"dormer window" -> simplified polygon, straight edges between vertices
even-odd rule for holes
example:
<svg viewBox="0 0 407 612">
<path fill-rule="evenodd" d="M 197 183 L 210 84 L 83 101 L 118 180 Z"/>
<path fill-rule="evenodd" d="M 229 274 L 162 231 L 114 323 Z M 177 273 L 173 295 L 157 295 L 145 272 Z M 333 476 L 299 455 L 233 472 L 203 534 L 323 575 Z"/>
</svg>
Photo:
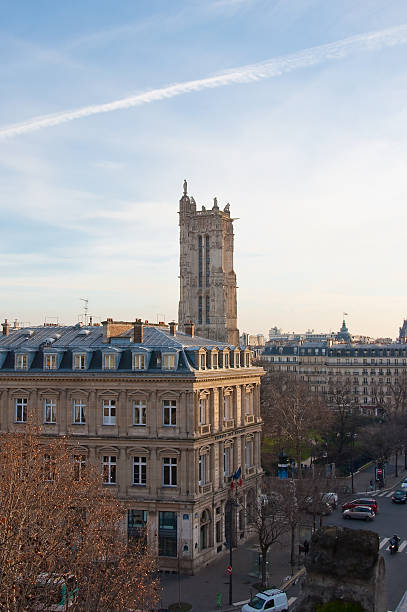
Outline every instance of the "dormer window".
<svg viewBox="0 0 407 612">
<path fill-rule="evenodd" d="M 23 353 L 24 354 L 17 354 L 15 360 L 15 368 L 23 370 L 28 369 L 28 355 Z"/>
<path fill-rule="evenodd" d="M 73 357 L 73 366 L 75 370 L 82 370 L 86 368 L 86 354 L 82 353 L 75 353 Z"/>
<path fill-rule="evenodd" d="M 48 353 L 44 354 L 44 369 L 50 370 L 58 368 L 57 367 L 57 355 L 54 353 Z"/>
<path fill-rule="evenodd" d="M 200 369 L 204 370 L 205 368 L 206 370 L 206 355 L 205 353 L 201 353 L 199 358 L 200 360 Z"/>
<path fill-rule="evenodd" d="M 218 353 L 216 352 L 212 352 L 211 359 L 212 363 L 212 367 L 213 369 L 217 369 L 218 367 Z"/>
<path fill-rule="evenodd" d="M 246 352 L 248 353 L 245 353 L 245 367 L 250 367 L 250 353 Z"/>
<path fill-rule="evenodd" d="M 163 354 L 162 357 L 162 369 L 169 370 L 175 370 L 176 366 L 176 355 L 174 354 Z"/>
<path fill-rule="evenodd" d="M 133 357 L 133 369 L 136 370 L 144 370 L 146 367 L 146 358 L 145 354 L 134 354 Z"/>
<path fill-rule="evenodd" d="M 103 355 L 103 369 L 108 370 L 117 368 L 116 367 L 116 356 L 117 355 L 108 353 Z"/>
<path fill-rule="evenodd" d="M 229 368 L 229 354 L 228 352 L 224 352 L 223 357 L 223 367 L 225 368 Z"/>
</svg>

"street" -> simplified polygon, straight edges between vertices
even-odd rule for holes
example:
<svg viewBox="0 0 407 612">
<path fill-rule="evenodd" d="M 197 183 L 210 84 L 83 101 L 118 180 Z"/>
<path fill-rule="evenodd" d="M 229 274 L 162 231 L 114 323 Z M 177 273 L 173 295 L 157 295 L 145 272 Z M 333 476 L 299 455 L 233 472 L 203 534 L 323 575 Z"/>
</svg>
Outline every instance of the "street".
<svg viewBox="0 0 407 612">
<path fill-rule="evenodd" d="M 354 498 L 363 497 L 374 497 L 378 500 L 379 509 L 374 521 L 366 523 L 359 520 L 343 520 L 340 507 L 331 515 L 324 520 L 324 525 L 337 525 L 355 529 L 366 529 L 376 532 L 380 539 L 380 551 L 386 562 L 386 577 L 388 606 L 388 610 L 394 610 L 397 606 L 407 588 L 406 579 L 407 555 L 407 504 L 394 504 L 391 500 L 391 495 L 398 487 L 396 486 L 384 492 L 378 492 L 361 495 L 356 493 Z M 399 550 L 397 554 L 391 556 L 388 550 L 388 540 L 396 533 L 401 539 Z"/>
</svg>

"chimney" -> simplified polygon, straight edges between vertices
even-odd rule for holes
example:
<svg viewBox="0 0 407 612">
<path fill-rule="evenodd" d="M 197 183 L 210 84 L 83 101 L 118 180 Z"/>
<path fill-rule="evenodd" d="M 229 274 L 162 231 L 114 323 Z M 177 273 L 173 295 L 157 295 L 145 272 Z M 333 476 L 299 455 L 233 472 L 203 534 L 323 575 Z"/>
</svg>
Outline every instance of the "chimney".
<svg viewBox="0 0 407 612">
<path fill-rule="evenodd" d="M 143 343 L 143 324 L 141 320 L 142 319 L 136 319 L 135 323 L 134 324 L 134 343 Z"/>
<path fill-rule="evenodd" d="M 6 318 L 3 324 L 2 322 L 3 331 L 3 335 L 5 336 L 9 335 L 10 328 L 10 324 L 9 324 L 7 319 Z"/>
<path fill-rule="evenodd" d="M 192 336 L 190 337 L 194 337 L 194 323 L 191 322 L 191 321 L 184 323 L 184 329 L 186 334 Z"/>
<path fill-rule="evenodd" d="M 177 323 L 174 322 L 174 321 L 169 323 L 170 333 L 171 336 L 175 336 L 176 335 Z"/>
</svg>

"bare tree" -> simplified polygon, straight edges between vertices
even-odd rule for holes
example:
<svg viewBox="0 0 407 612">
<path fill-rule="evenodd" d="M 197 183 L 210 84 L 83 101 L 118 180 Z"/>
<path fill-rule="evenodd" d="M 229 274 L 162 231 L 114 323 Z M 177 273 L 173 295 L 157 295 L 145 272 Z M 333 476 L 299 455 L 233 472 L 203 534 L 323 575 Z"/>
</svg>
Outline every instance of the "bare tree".
<svg viewBox="0 0 407 612">
<path fill-rule="evenodd" d="M 147 550 L 130 550 L 120 527 L 124 510 L 111 494 L 102 487 L 100 476 L 67 439 L 46 440 L 36 429 L 29 429 L 24 434 L 1 434 L 0 439 L 0 607 L 14 612 L 27 609 L 45 610 L 58 603 L 74 609 L 106 611 L 152 607 L 157 599 L 157 582 L 155 578 L 155 560 Z"/>
<path fill-rule="evenodd" d="M 302 477 L 301 464 L 303 453 L 307 451 L 315 440 L 326 432 L 331 416 L 324 402 L 316 395 L 311 393 L 307 384 L 290 375 L 270 371 L 263 377 L 261 391 L 261 406 L 265 435 L 278 436 L 281 444 L 291 448 L 298 467 L 298 477 Z"/>
</svg>

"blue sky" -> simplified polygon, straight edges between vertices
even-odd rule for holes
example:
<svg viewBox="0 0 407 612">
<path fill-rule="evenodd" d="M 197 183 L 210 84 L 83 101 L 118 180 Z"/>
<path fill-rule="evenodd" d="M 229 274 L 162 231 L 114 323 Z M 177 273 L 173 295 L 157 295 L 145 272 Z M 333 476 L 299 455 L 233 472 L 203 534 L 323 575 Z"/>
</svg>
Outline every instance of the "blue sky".
<svg viewBox="0 0 407 612">
<path fill-rule="evenodd" d="M 221 205 L 230 202 L 235 221 L 235 266 L 238 282 L 238 310 L 240 331 L 265 332 L 274 324 L 291 331 L 338 329 L 344 309 L 348 314 L 351 332 L 394 337 L 407 311 L 404 236 L 406 223 L 407 7 L 405 1 L 286 0 L 88 1 L 65 3 L 0 0 L 0 82 L 0 195 L 1 207 L 0 282 L 2 317 L 40 324 L 45 320 L 76 321 L 85 297 L 89 299 L 89 310 L 98 318 L 177 319 L 178 291 L 178 203 L 185 177 L 198 204 L 209 205 L 216 194 Z M 143 95 L 144 103 L 66 121 L 66 112 Z M 194 90 L 168 97 L 168 86 L 199 81 Z M 221 75 L 222 86 L 208 87 L 207 79 Z M 152 90 L 160 90 L 159 99 L 150 101 Z M 237 82 L 230 81 L 230 71 L 238 75 Z M 32 120 L 38 129 L 24 127 Z"/>
</svg>

